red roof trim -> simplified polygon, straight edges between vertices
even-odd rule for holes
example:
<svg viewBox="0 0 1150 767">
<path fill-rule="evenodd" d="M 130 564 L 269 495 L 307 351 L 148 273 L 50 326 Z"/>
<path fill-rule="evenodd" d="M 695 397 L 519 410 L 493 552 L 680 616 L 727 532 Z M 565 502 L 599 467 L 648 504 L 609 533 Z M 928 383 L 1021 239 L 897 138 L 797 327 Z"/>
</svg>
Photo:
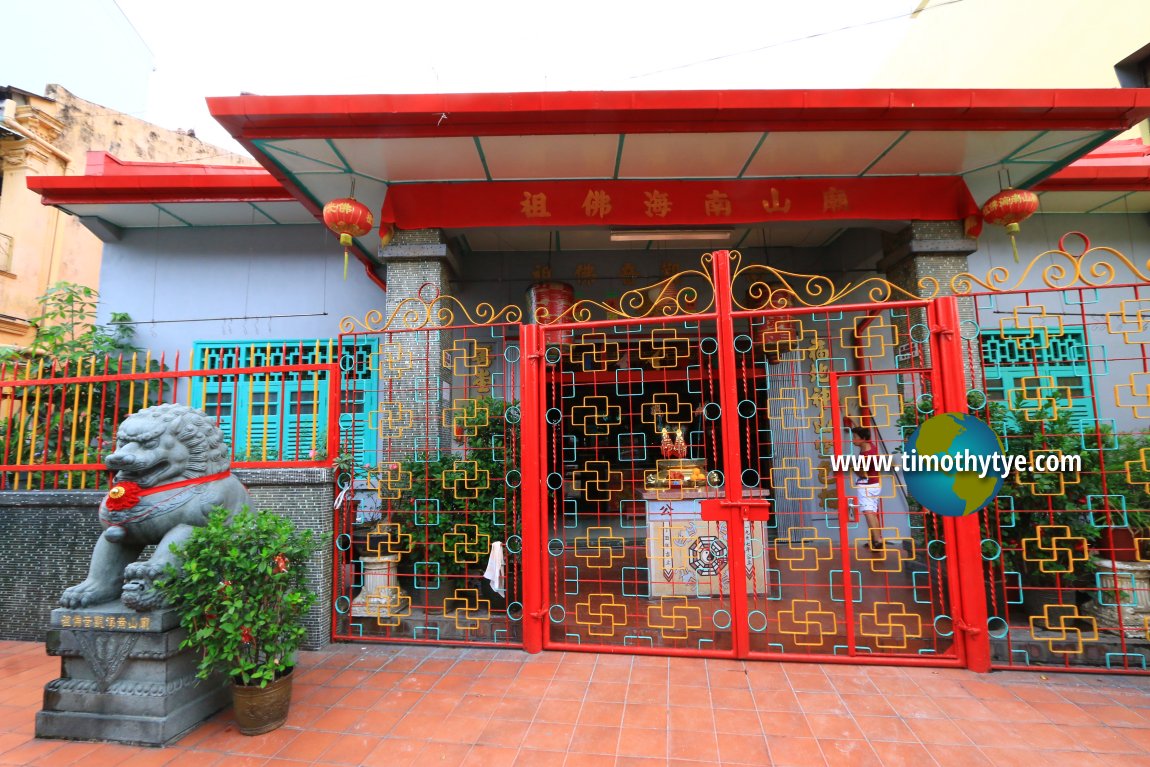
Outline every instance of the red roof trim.
<svg viewBox="0 0 1150 767">
<path fill-rule="evenodd" d="M 27 178 L 28 188 L 40 194 L 44 205 L 163 203 L 168 202 L 263 202 L 296 200 L 288 190 L 270 174 L 263 170 L 253 173 L 245 172 L 230 175 L 214 174 L 159 174 L 87 176 L 31 176 Z"/>
<path fill-rule="evenodd" d="M 1034 187 L 1035 191 L 1150 191 L 1150 147 L 1136 139 L 1110 142 L 1091 153 Z"/>
<path fill-rule="evenodd" d="M 388 137 L 429 137 L 664 132 L 694 132 L 832 130 L 1123 130 L 1150 116 L 1150 89 L 988 90 L 811 90 L 650 91 L 401 95 L 289 96 L 248 96 L 208 98 L 208 108 L 236 139 Z"/>
</svg>

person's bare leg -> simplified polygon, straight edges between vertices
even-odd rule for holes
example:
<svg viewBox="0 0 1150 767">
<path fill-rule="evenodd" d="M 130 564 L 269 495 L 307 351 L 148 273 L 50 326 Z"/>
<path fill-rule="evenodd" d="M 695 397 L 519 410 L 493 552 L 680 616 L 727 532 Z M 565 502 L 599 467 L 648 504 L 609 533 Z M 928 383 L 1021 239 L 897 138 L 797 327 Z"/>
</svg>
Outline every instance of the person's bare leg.
<svg viewBox="0 0 1150 767">
<path fill-rule="evenodd" d="M 871 548 L 878 548 L 882 546 L 881 525 L 877 512 L 862 512 L 865 518 L 869 529 L 870 542 Z"/>
</svg>

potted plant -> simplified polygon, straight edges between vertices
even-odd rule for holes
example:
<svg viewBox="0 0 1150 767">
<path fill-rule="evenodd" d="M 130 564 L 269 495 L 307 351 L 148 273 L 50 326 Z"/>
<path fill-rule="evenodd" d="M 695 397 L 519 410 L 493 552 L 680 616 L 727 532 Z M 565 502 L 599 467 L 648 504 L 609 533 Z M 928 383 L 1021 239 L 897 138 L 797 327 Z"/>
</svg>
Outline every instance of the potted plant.
<svg viewBox="0 0 1150 767">
<path fill-rule="evenodd" d="M 255 735 L 273 730 L 285 722 L 290 701 L 292 673 L 296 654 L 307 633 L 301 621 L 317 597 L 305 583 L 307 563 L 322 541 L 310 531 L 298 531 L 291 521 L 271 511 L 252 512 L 246 508 L 234 514 L 218 507 L 204 526 L 195 528 L 186 542 L 172 546 L 182 562 L 178 569 L 170 566 L 156 585 L 180 615 L 180 621 L 187 634 L 181 646 L 199 649 L 202 653 L 197 674 L 202 680 L 219 671 L 227 675 L 233 684 L 234 713 L 241 734 Z"/>
</svg>

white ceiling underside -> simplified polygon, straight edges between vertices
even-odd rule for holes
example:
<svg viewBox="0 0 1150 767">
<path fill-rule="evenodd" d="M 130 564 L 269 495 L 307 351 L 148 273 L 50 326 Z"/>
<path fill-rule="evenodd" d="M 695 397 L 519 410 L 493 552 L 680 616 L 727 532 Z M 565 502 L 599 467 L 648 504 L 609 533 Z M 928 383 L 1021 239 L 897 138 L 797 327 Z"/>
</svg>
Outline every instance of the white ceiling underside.
<svg viewBox="0 0 1150 767">
<path fill-rule="evenodd" d="M 962 176 L 979 204 L 1006 184 L 1019 185 L 1060 168 L 1098 143 L 1098 131 L 884 131 L 677 133 L 495 136 L 427 138 L 367 138 L 256 140 L 257 147 L 319 207 L 326 201 L 353 193 L 376 214 L 391 184 L 547 180 L 746 179 L 928 175 Z M 142 204 L 73 204 L 61 206 L 75 215 L 96 218 L 121 228 L 311 224 L 317 220 L 302 203 L 221 201 Z M 467 252 L 526 252 L 660 249 L 676 245 L 656 242 L 611 242 L 607 228 L 553 229 L 514 227 L 445 230 Z M 847 227 L 889 226 L 890 222 L 768 222 L 732 227 L 728 239 L 691 244 L 703 247 L 818 247 L 827 245 Z M 1058 191 L 1040 194 L 1040 213 L 1124 213 L 1150 210 L 1150 192 Z M 367 253 L 379 250 L 378 230 L 357 240 Z"/>
</svg>

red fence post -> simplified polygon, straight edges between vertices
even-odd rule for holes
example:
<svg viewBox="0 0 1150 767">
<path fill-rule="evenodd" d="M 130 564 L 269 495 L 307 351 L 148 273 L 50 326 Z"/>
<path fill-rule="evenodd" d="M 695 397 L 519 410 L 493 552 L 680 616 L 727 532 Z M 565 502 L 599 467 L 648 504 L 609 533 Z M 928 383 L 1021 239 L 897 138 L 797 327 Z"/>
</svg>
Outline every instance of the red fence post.
<svg viewBox="0 0 1150 767">
<path fill-rule="evenodd" d="M 718 345 L 721 419 L 720 426 L 723 439 L 723 462 L 725 474 L 724 492 L 727 501 L 737 503 L 743 499 L 739 432 L 738 405 L 738 384 L 733 313 L 735 308 L 732 294 L 731 251 L 717 250 L 712 253 L 712 270 L 716 318 L 716 340 Z M 727 522 L 728 568 L 731 575 L 730 593 L 732 616 L 748 616 L 749 602 L 743 574 L 746 570 L 745 535 L 745 515 L 732 513 Z M 745 617 L 741 620 L 732 620 L 733 647 L 736 657 L 745 658 L 750 654 L 750 639 Z"/>
<path fill-rule="evenodd" d="M 539 653 L 543 648 L 545 610 L 543 605 L 545 512 L 544 471 L 542 428 L 544 403 L 542 371 L 543 355 L 543 334 L 539 325 L 525 324 L 520 326 L 521 360 L 521 446 L 520 469 L 522 477 L 521 488 L 521 523 L 522 553 L 521 557 L 523 646 L 528 653 Z"/>
<path fill-rule="evenodd" d="M 956 633 L 963 631 L 967 665 L 972 671 L 987 672 L 991 669 L 990 637 L 987 627 L 988 615 L 985 582 L 986 578 L 981 551 L 980 517 L 978 513 L 953 519 L 954 524 L 960 613 L 954 622 Z M 936 413 L 967 413 L 964 352 L 960 331 L 961 324 L 957 300 L 954 296 L 942 296 L 930 304 L 933 366 L 939 373 L 940 397 L 936 397 Z"/>
</svg>

